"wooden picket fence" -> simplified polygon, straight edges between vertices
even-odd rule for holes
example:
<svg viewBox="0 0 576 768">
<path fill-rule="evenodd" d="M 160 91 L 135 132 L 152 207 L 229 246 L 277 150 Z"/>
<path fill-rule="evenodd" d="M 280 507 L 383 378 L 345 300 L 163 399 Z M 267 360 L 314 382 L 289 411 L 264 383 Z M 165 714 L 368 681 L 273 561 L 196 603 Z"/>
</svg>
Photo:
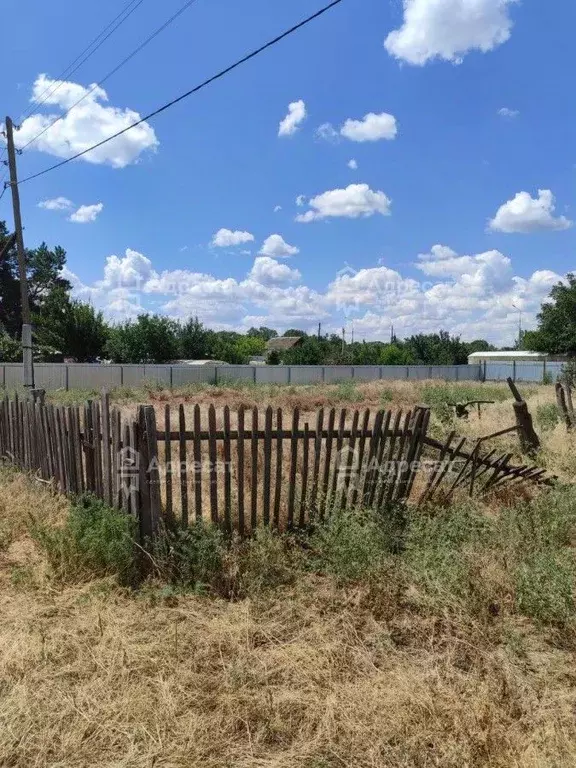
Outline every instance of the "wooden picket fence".
<svg viewBox="0 0 576 768">
<path fill-rule="evenodd" d="M 531 479 L 545 483 L 545 472 L 536 467 L 509 465 L 510 454 L 500 457 L 480 451 L 481 439 L 468 451 L 463 438 L 453 443 L 454 433 L 442 444 L 427 435 L 430 412 L 424 405 L 408 411 L 318 409 L 311 422 L 295 407 L 287 424 L 281 408 L 237 409 L 179 405 L 175 410 L 167 403 L 159 429 L 154 406 L 139 406 L 136 414 L 123 415 L 117 407 L 111 407 L 107 392 L 100 401 L 90 401 L 83 405 L 58 406 L 16 397 L 0 401 L 0 456 L 71 496 L 89 492 L 138 519 L 142 540 L 155 536 L 163 520 L 187 526 L 191 520 L 206 520 L 244 536 L 261 524 L 285 530 L 308 525 L 311 518 L 323 518 L 336 508 L 382 507 L 411 499 L 421 503 L 443 490 L 450 494 L 458 487 L 467 487 L 470 494 L 506 480 Z M 423 465 L 426 458 L 432 469 L 415 484 Z"/>
</svg>

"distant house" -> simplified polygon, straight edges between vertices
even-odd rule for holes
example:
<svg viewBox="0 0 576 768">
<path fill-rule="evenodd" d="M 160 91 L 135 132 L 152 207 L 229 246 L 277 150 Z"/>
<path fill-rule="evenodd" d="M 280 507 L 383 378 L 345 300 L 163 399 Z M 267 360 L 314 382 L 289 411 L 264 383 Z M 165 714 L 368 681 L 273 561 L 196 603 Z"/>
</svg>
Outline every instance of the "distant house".
<svg viewBox="0 0 576 768">
<path fill-rule="evenodd" d="M 493 363 L 532 362 L 539 362 L 548 361 L 549 357 L 547 353 L 534 352 L 530 351 L 520 350 L 518 351 L 500 351 L 474 352 L 468 356 L 468 364 L 483 364 L 484 362 Z"/>
<path fill-rule="evenodd" d="M 291 337 L 282 336 L 284 337 L 278 337 L 272 338 L 267 342 L 266 349 L 267 353 L 274 351 L 280 353 L 284 352 L 302 343 L 304 338 L 299 336 Z"/>
</svg>

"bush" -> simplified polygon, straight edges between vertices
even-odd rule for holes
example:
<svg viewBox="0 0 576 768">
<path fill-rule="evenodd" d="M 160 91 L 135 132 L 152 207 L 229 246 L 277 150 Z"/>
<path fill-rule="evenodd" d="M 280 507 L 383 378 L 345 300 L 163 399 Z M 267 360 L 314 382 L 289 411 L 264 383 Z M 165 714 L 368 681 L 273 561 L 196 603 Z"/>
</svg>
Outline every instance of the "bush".
<svg viewBox="0 0 576 768">
<path fill-rule="evenodd" d="M 519 611 L 541 623 L 548 623 L 562 626 L 568 623 L 574 616 L 574 580 L 576 576 L 575 560 L 571 552 L 558 552 L 545 551 L 537 553 L 520 563 L 516 576 L 516 590 L 517 606 Z"/>
<path fill-rule="evenodd" d="M 49 528 L 32 519 L 31 534 L 36 542 L 45 552 L 49 562 L 56 575 L 64 580 L 96 576 L 116 575 L 124 583 L 131 581 L 135 575 L 134 540 L 136 532 L 135 521 L 130 517 L 108 506 L 103 502 L 89 495 L 85 495 L 73 504 L 63 527 L 54 529 Z"/>
<path fill-rule="evenodd" d="M 167 530 L 153 543 L 152 554 L 156 575 L 163 580 L 184 587 L 204 591 L 210 588 L 218 578 L 222 578 L 225 560 L 225 545 L 221 531 L 218 527 L 200 522 L 195 522 L 186 529 Z"/>
<path fill-rule="evenodd" d="M 276 532 L 264 527 L 257 529 L 253 537 L 237 544 L 232 549 L 229 567 L 231 582 L 230 591 L 237 596 L 255 595 L 277 587 L 294 583 L 298 572 L 304 561 L 304 551 L 295 537 L 288 534 Z"/>
<path fill-rule="evenodd" d="M 364 398 L 362 394 L 358 389 L 355 380 L 343 380 L 337 384 L 336 397 L 340 400 L 350 402 L 361 402 Z"/>
<path fill-rule="evenodd" d="M 540 427 L 544 430 L 553 429 L 557 424 L 559 419 L 557 407 L 554 403 L 545 403 L 547 404 L 538 405 L 536 411 L 536 419 Z"/>
<path fill-rule="evenodd" d="M 404 516 L 399 508 L 393 508 L 380 514 L 372 511 L 336 511 L 325 521 L 319 524 L 313 532 L 310 541 L 312 566 L 319 571 L 332 575 L 342 581 L 355 581 L 370 577 L 380 570 L 390 556 L 401 548 L 404 525 Z"/>
</svg>

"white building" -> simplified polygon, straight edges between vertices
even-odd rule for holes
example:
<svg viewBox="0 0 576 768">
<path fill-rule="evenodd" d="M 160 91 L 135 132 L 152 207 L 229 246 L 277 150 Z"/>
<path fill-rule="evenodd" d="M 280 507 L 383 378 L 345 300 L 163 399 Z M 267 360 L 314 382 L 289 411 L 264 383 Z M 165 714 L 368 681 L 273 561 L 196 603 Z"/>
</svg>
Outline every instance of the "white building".
<svg viewBox="0 0 576 768">
<path fill-rule="evenodd" d="M 529 362 L 543 362 L 548 361 L 549 355 L 546 353 L 534 352 L 521 350 L 519 351 L 500 351 L 474 352 L 468 356 L 468 364 L 496 363 Z"/>
</svg>

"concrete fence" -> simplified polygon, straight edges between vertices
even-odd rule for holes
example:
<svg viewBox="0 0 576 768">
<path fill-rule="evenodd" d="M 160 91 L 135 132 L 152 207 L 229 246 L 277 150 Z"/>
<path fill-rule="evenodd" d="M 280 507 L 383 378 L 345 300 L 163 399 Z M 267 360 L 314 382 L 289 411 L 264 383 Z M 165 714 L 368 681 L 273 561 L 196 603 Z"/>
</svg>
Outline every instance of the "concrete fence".
<svg viewBox="0 0 576 768">
<path fill-rule="evenodd" d="M 481 379 L 481 367 L 477 365 L 443 366 L 412 365 L 408 366 L 266 366 L 235 365 L 219 366 L 137 365 L 112 365 L 43 363 L 35 365 L 35 386 L 46 390 L 63 389 L 93 389 L 138 386 L 146 382 L 157 382 L 167 387 L 178 387 L 193 383 L 224 384 L 228 382 L 245 381 L 256 384 L 290 384 L 335 383 L 348 380 L 364 381 L 383 380 L 410 380 L 441 379 L 454 381 L 477 380 Z M 22 384 L 22 365 L 14 363 L 0 364 L 0 385 L 7 389 L 14 389 Z"/>
<path fill-rule="evenodd" d="M 228 382 L 245 381 L 256 384 L 292 384 L 335 383 L 349 380 L 364 381 L 387 380 L 419 380 L 434 379 L 450 381 L 500 381 L 510 376 L 515 381 L 542 382 L 549 376 L 555 381 L 562 368 L 563 363 L 524 363 L 519 362 L 448 366 L 408 365 L 396 366 L 262 366 L 239 365 L 215 366 L 139 365 L 113 365 L 45 363 L 35 365 L 35 386 L 46 390 L 63 389 L 88 389 L 97 390 L 122 386 L 135 387 L 147 382 L 156 382 L 169 388 L 178 387 L 193 383 L 224 384 Z M 0 385 L 9 390 L 19 387 L 22 383 L 22 365 L 15 363 L 0 364 Z"/>
</svg>

